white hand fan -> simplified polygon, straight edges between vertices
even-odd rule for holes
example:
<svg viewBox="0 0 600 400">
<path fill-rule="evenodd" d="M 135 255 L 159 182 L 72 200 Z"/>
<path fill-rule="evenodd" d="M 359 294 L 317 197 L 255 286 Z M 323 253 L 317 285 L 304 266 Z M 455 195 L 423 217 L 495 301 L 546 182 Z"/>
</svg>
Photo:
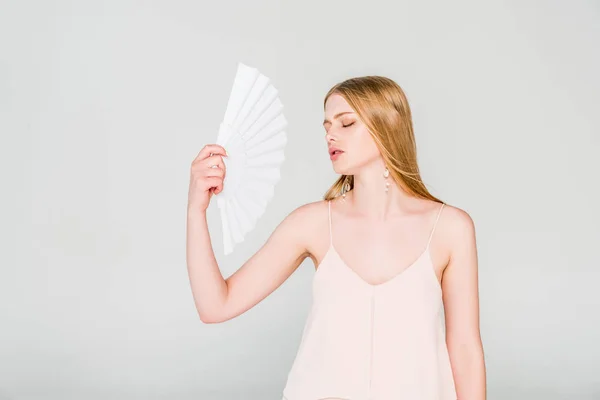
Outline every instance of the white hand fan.
<svg viewBox="0 0 600 400">
<path fill-rule="evenodd" d="M 216 143 L 226 148 L 228 156 L 223 158 L 226 169 L 226 173 L 223 185 L 223 191 L 216 195 L 223 227 L 224 254 L 232 253 L 234 245 L 243 241 L 246 234 L 254 228 L 257 221 L 263 214 L 274 193 L 274 187 L 281 177 L 279 169 L 284 159 L 284 148 L 287 142 L 286 128 L 287 122 L 282 113 L 283 106 L 278 97 L 278 91 L 270 84 L 270 79 L 259 73 L 257 69 L 239 63 L 223 120 L 220 126 Z"/>
</svg>

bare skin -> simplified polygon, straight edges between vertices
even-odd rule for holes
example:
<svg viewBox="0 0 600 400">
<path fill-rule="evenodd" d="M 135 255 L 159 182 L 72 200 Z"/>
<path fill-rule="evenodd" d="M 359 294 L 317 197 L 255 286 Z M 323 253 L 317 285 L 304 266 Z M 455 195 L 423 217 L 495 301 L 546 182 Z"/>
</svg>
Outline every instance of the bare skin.
<svg viewBox="0 0 600 400">
<path fill-rule="evenodd" d="M 335 249 L 351 268 L 367 282 L 374 284 L 383 282 L 400 273 L 416 259 L 424 249 L 440 206 L 437 202 L 413 197 L 390 179 L 389 192 L 385 192 L 385 181 L 382 175 L 385 165 L 377 147 L 365 126 L 342 97 L 334 94 L 327 100 L 324 125 L 326 145 L 338 147 L 345 152 L 331 163 L 336 173 L 354 175 L 354 189 L 347 193 L 345 201 L 337 197 L 331 204 L 332 226 Z M 225 171 L 221 158 L 225 150 L 217 145 L 209 145 L 200 152 L 192 166 L 188 204 L 187 265 L 195 303 L 201 320 L 206 323 L 223 322 L 240 315 L 264 299 L 275 290 L 310 256 L 317 269 L 330 245 L 326 201 L 317 201 L 300 206 L 285 217 L 258 251 L 227 279 L 222 276 L 214 256 L 206 220 L 206 209 L 213 191 L 220 192 Z M 442 289 L 446 321 L 446 336 L 458 397 L 462 400 L 485 400 L 485 369 L 479 327 L 478 269 L 474 224 L 467 212 L 446 204 L 429 247 L 436 275 Z M 208 168 L 212 164 L 217 164 L 220 168 Z M 209 158 L 210 152 L 218 154 Z"/>
</svg>

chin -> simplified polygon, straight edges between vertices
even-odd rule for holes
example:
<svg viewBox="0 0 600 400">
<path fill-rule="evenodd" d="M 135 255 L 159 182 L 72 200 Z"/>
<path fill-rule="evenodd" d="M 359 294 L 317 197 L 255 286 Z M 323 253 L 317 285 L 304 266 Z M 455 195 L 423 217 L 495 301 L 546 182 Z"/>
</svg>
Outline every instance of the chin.
<svg viewBox="0 0 600 400">
<path fill-rule="evenodd" d="M 341 175 L 352 175 L 351 171 L 347 168 L 345 168 L 337 166 L 334 165 L 333 168 L 334 172 Z"/>
</svg>

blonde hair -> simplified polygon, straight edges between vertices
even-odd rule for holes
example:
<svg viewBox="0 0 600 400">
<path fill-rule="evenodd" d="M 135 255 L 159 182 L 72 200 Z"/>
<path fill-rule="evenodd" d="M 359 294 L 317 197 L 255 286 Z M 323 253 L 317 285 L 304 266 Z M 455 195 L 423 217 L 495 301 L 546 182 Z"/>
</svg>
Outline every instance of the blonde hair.
<svg viewBox="0 0 600 400">
<path fill-rule="evenodd" d="M 346 100 L 368 129 L 381 153 L 385 164 L 388 168 L 392 179 L 410 194 L 416 197 L 433 200 L 441 203 L 442 201 L 431 194 L 422 181 L 417 162 L 417 154 L 410 108 L 406 97 L 400 86 L 391 79 L 380 76 L 365 76 L 348 79 L 335 85 L 327 93 L 324 100 L 324 107 L 329 97 L 333 94 L 339 94 Z M 339 196 L 346 180 L 352 190 L 354 186 L 354 180 L 353 175 L 341 175 L 326 192 L 323 199 L 329 200 Z"/>
</svg>

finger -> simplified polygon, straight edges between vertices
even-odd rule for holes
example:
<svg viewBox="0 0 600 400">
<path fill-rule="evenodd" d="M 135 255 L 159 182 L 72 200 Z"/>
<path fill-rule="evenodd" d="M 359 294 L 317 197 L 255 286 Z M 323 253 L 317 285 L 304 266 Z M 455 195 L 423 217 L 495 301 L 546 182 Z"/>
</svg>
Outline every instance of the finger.
<svg viewBox="0 0 600 400">
<path fill-rule="evenodd" d="M 191 175 L 199 177 L 210 176 L 224 176 L 225 172 L 225 165 L 220 155 L 215 155 L 200 161 L 196 163 L 191 166 Z"/>
<path fill-rule="evenodd" d="M 224 178 L 225 173 L 223 169 L 222 168 L 218 168 L 218 166 L 213 167 L 215 168 L 210 167 L 205 169 L 204 172 L 204 176 L 211 177 L 219 177 Z"/>
<path fill-rule="evenodd" d="M 223 184 L 224 180 L 222 178 L 220 183 L 215 190 L 216 190 L 216 194 L 218 194 L 218 193 L 222 192 L 223 188 Z"/>
<path fill-rule="evenodd" d="M 206 177 L 210 179 L 217 177 L 219 181 L 216 186 L 211 189 L 214 194 L 220 193 L 223 189 L 223 184 L 225 177 L 225 171 L 224 164 L 221 160 L 220 156 L 215 156 L 219 158 L 219 161 L 216 161 L 223 167 L 219 169 L 219 164 L 214 165 L 215 168 L 208 167 L 204 172 Z"/>
<path fill-rule="evenodd" d="M 216 144 L 206 144 L 200 151 L 194 160 L 193 163 L 206 158 L 213 155 L 214 154 L 219 154 L 225 156 L 227 156 L 226 150 L 223 146 Z"/>
<path fill-rule="evenodd" d="M 202 165 L 207 168 L 214 168 L 225 169 L 225 164 L 221 155 L 217 154 L 216 155 L 210 156 L 202 161 L 201 165 Z"/>
<path fill-rule="evenodd" d="M 214 190 L 220 186 L 222 186 L 222 178 L 218 176 L 209 176 L 205 178 L 208 185 L 206 189 L 209 190 Z"/>
</svg>

